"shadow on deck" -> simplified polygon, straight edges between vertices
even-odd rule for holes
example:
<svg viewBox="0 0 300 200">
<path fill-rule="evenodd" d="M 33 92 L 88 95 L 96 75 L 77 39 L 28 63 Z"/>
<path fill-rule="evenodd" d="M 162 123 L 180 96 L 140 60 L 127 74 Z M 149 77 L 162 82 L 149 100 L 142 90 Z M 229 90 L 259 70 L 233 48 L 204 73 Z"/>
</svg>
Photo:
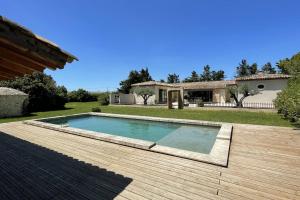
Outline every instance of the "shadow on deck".
<svg viewBox="0 0 300 200">
<path fill-rule="evenodd" d="M 113 199 L 129 185 L 132 179 L 86 163 L 48 149 L 0 132 L 0 199 L 12 199 L 16 200 L 21 199 L 71 199 L 75 200 L 88 199 Z"/>
</svg>

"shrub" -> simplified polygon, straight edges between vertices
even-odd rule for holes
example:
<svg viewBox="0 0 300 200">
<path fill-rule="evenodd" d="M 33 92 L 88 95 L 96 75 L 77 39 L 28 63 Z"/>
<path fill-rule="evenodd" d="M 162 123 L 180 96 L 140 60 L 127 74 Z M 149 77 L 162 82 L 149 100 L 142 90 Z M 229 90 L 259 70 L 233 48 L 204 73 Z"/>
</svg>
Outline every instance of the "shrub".
<svg viewBox="0 0 300 200">
<path fill-rule="evenodd" d="M 60 109 L 64 108 L 64 106 L 67 101 L 67 89 L 63 86 L 57 86 L 56 83 L 51 76 L 45 74 L 40 72 L 35 72 L 30 75 L 25 75 L 22 77 L 18 77 L 13 80 L 4 81 L 0 82 L 0 86 L 4 87 L 8 87 L 16 89 L 28 94 L 29 95 L 28 108 L 28 112 L 41 111 Z"/>
<path fill-rule="evenodd" d="M 90 92 L 91 95 L 96 99 L 97 99 L 105 92 Z"/>
<path fill-rule="evenodd" d="M 109 105 L 110 101 L 109 103 L 109 93 L 106 92 L 106 93 L 99 94 L 98 98 L 99 100 L 100 105 L 105 106 L 105 105 Z"/>
<path fill-rule="evenodd" d="M 68 93 L 68 100 L 71 102 L 84 102 L 97 101 L 97 97 L 94 95 L 93 95 L 89 92 L 83 89 L 79 89 L 75 91 L 70 91 L 72 92 Z"/>
<path fill-rule="evenodd" d="M 278 66 L 283 73 L 287 73 L 293 76 L 289 79 L 287 87 L 279 93 L 278 93 L 277 97 L 274 102 L 276 107 L 277 108 L 279 113 L 283 114 L 283 116 L 293 122 L 299 122 L 300 110 L 300 53 L 295 54 L 291 59 L 287 59 L 279 61 Z"/>
<path fill-rule="evenodd" d="M 276 107 L 277 108 L 279 113 L 283 114 L 283 116 L 293 122 L 295 122 L 299 120 L 300 112 L 300 77 L 296 78 L 294 78 L 290 80 L 289 79 L 288 87 L 283 90 L 279 93 L 278 93 L 277 97 L 274 102 Z"/>
<path fill-rule="evenodd" d="M 99 107 L 95 107 L 91 109 L 93 113 L 94 112 L 101 112 L 101 109 Z"/>
</svg>

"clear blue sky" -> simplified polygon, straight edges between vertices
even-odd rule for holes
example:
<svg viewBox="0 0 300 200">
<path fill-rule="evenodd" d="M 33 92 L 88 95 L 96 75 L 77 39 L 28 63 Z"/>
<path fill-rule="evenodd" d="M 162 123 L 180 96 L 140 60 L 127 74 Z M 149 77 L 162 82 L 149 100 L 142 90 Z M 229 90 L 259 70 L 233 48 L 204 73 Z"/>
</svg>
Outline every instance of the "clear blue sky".
<svg viewBox="0 0 300 200">
<path fill-rule="evenodd" d="M 166 78 L 168 73 L 177 73 L 182 78 L 187 77 L 193 69 L 201 73 L 203 65 L 210 64 L 214 70 L 224 69 L 228 80 L 234 76 L 235 68 L 243 57 L 250 62 L 257 62 L 260 66 L 269 61 L 275 64 L 279 59 L 291 56 L 300 51 L 300 0 L 157 0 L 50 0 L 0 0 L 0 14 L 23 25 L 38 34 L 54 42 L 80 59 L 81 61 L 66 65 L 64 70 L 46 72 L 54 77 L 58 84 L 65 85 L 69 90 L 83 88 L 94 91 L 107 89 L 112 90 L 118 87 L 119 81 L 126 78 L 130 70 L 148 67 L 154 79 Z"/>
</svg>

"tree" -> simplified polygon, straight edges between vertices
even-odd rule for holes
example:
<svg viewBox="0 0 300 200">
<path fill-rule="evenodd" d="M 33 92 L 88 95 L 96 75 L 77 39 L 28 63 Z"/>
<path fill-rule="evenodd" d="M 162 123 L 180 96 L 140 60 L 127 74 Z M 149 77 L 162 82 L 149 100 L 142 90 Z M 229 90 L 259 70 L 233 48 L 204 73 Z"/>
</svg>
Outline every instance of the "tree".
<svg viewBox="0 0 300 200">
<path fill-rule="evenodd" d="M 144 69 L 142 68 L 140 71 L 139 75 L 140 75 L 141 82 L 152 81 L 153 80 L 148 70 L 148 68 Z"/>
<path fill-rule="evenodd" d="M 220 71 L 212 71 L 211 76 L 211 78 L 213 81 L 224 80 L 224 71 L 222 70 L 218 70 Z"/>
<path fill-rule="evenodd" d="M 198 75 L 196 71 L 192 71 L 191 76 L 187 78 L 184 79 L 183 82 L 196 82 L 200 81 L 199 75 Z"/>
<path fill-rule="evenodd" d="M 68 98 L 68 92 L 65 86 L 57 86 L 57 89 L 56 94 L 62 97 L 67 100 Z"/>
<path fill-rule="evenodd" d="M 242 59 L 241 64 L 240 62 L 238 67 L 236 67 L 237 78 L 238 77 L 248 76 L 250 74 L 249 71 L 249 66 L 250 68 L 249 64 L 248 64 L 246 59 Z"/>
<path fill-rule="evenodd" d="M 280 60 L 277 66 L 279 67 L 280 71 L 291 75 L 292 77 L 288 80 L 288 84 L 287 87 L 277 94 L 277 97 L 274 102 L 275 104 L 276 109 L 277 107 L 279 113 L 283 114 L 283 116 L 291 121 L 300 123 L 299 122 L 300 110 L 300 53 L 295 54 L 291 59 Z"/>
<path fill-rule="evenodd" d="M 167 83 L 179 83 L 180 82 L 179 75 L 178 75 L 174 73 L 172 74 L 168 74 L 167 81 Z"/>
<path fill-rule="evenodd" d="M 210 67 L 211 66 L 208 65 L 204 66 L 202 74 L 200 76 L 200 80 L 203 81 L 210 81 L 212 80 L 212 76 L 210 71 Z"/>
<path fill-rule="evenodd" d="M 101 106 L 109 105 L 110 101 L 109 103 L 109 92 L 102 92 L 104 93 L 100 93 L 98 97 L 99 102 Z"/>
<path fill-rule="evenodd" d="M 160 79 L 161 84 L 162 83 L 165 83 L 165 80 L 164 79 Z"/>
<path fill-rule="evenodd" d="M 294 75 L 300 72 L 300 52 L 296 54 L 290 58 L 292 59 L 287 58 L 283 60 L 280 60 L 277 64 L 278 69 L 279 67 L 280 73 L 287 74 L 292 74 Z"/>
<path fill-rule="evenodd" d="M 276 98 L 274 102 L 276 107 L 278 111 L 278 113 L 282 114 L 285 118 L 293 122 L 299 122 L 300 112 L 300 78 L 293 78 L 288 82 L 288 86 L 280 92 L 278 93 Z"/>
<path fill-rule="evenodd" d="M 223 80 L 224 78 L 224 71 L 222 70 L 216 71 L 212 71 L 211 72 L 210 67 L 211 66 L 207 65 L 203 67 L 203 71 L 201 75 L 200 76 L 200 81 L 212 81 Z"/>
<path fill-rule="evenodd" d="M 223 70 L 215 71 L 211 71 L 209 65 L 205 65 L 203 68 L 203 71 L 201 75 L 198 75 L 196 71 L 192 71 L 191 76 L 187 78 L 185 78 L 183 82 L 193 82 L 206 81 L 210 81 L 223 80 L 225 76 Z"/>
<path fill-rule="evenodd" d="M 236 67 L 236 77 L 242 77 L 256 74 L 258 71 L 258 67 L 257 63 L 253 63 L 252 65 L 249 65 L 246 59 L 242 59 L 242 61 L 240 62 L 238 67 Z"/>
<path fill-rule="evenodd" d="M 267 74 L 275 74 L 276 72 L 276 70 L 273 66 L 272 68 L 272 64 L 270 62 L 266 63 L 262 68 L 262 71 Z"/>
<path fill-rule="evenodd" d="M 79 90 L 70 91 L 72 92 L 68 93 L 68 98 L 70 102 L 84 102 L 97 101 L 97 97 L 94 95 L 93 95 L 89 92 L 83 89 L 77 89 Z"/>
<path fill-rule="evenodd" d="M 68 92 L 65 86 L 57 86 L 56 92 L 56 96 L 57 94 L 58 98 L 56 98 L 56 100 L 57 101 L 56 104 L 60 105 L 64 105 L 67 101 L 68 103 Z M 61 108 L 64 106 L 58 106 L 58 108 L 62 107 Z"/>
<path fill-rule="evenodd" d="M 138 94 L 137 95 L 142 97 L 144 101 L 144 105 L 147 105 L 147 102 L 150 97 L 154 95 L 154 91 L 152 89 L 145 87 L 138 87 L 134 89 L 134 93 Z"/>
<path fill-rule="evenodd" d="M 277 68 L 278 66 L 279 72 L 279 73 L 284 74 L 289 74 L 289 72 L 288 68 L 290 65 L 290 59 L 286 58 L 287 59 L 281 60 L 277 63 L 276 64 Z"/>
<path fill-rule="evenodd" d="M 227 88 L 227 89 L 229 93 L 231 98 L 233 98 L 236 103 L 236 107 L 242 108 L 243 106 L 243 102 L 246 97 L 251 96 L 252 96 L 258 93 L 258 91 L 250 91 L 248 85 L 244 84 L 245 85 L 237 86 L 231 86 Z M 238 96 L 239 93 L 243 95 L 242 96 L 239 100 L 238 97 Z"/>
<path fill-rule="evenodd" d="M 120 88 L 118 88 L 118 91 L 122 93 L 128 94 L 130 92 L 131 86 L 132 84 L 144 82 L 148 81 L 152 81 L 153 80 L 148 70 L 148 68 L 144 69 L 142 68 L 139 72 L 135 70 L 130 71 L 130 72 L 127 79 L 120 82 Z"/>
<path fill-rule="evenodd" d="M 51 76 L 45 74 L 40 72 L 35 72 L 30 75 L 25 75 L 22 77 L 18 77 L 13 80 L 4 81 L 0 82 L 0 87 L 7 87 L 16 89 L 28 94 L 29 95 L 28 112 L 42 111 L 60 109 L 64 108 L 64 106 L 67 101 L 66 95 L 67 91 L 66 87 L 61 86 L 57 86 L 56 83 Z"/>
<path fill-rule="evenodd" d="M 249 65 L 249 74 L 253 75 L 257 73 L 258 71 L 258 67 L 257 63 L 253 63 L 250 67 Z"/>
</svg>

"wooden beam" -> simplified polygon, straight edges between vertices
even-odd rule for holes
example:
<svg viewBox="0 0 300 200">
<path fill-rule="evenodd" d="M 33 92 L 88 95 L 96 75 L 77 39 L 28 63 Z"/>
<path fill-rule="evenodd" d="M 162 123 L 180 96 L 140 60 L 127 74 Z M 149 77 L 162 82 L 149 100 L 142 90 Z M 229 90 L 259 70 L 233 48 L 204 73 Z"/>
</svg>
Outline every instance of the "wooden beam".
<svg viewBox="0 0 300 200">
<path fill-rule="evenodd" d="M 4 75 L 0 74 L 0 80 L 7 80 L 12 79 Z"/>
<path fill-rule="evenodd" d="M 16 75 L 10 73 L 4 70 L 3 71 L 1 67 L 0 69 L 0 73 L 1 75 L 9 78 L 12 79 L 16 77 Z"/>
<path fill-rule="evenodd" d="M 13 71 L 4 67 L 0 65 L 0 74 L 9 74 L 13 76 L 23 76 L 24 74 L 24 73 Z"/>
<path fill-rule="evenodd" d="M 9 49 L 22 55 L 23 56 L 27 57 L 36 62 L 36 64 L 42 65 L 53 70 L 54 70 L 57 68 L 63 69 L 65 64 L 66 63 L 62 61 L 52 60 L 50 58 L 46 58 L 42 56 L 41 56 L 33 50 L 28 49 L 18 45 L 12 42 L 7 40 L 4 38 L 0 38 L 0 46 L 5 47 L 3 48 Z M 67 60 L 68 58 L 66 57 L 63 59 Z"/>
<path fill-rule="evenodd" d="M 0 58 L 2 58 L 4 60 L 12 62 L 16 64 L 20 64 L 25 67 L 32 70 L 37 71 L 43 71 L 45 68 L 45 66 L 41 65 L 36 62 L 32 60 L 31 59 L 19 54 L 12 51 L 4 48 L 0 46 Z"/>
<path fill-rule="evenodd" d="M 0 66 L 3 68 L 5 68 L 12 71 L 19 72 L 23 74 L 30 74 L 37 70 L 34 70 L 30 69 L 25 66 L 6 60 L 4 60 L 0 58 Z"/>
</svg>

